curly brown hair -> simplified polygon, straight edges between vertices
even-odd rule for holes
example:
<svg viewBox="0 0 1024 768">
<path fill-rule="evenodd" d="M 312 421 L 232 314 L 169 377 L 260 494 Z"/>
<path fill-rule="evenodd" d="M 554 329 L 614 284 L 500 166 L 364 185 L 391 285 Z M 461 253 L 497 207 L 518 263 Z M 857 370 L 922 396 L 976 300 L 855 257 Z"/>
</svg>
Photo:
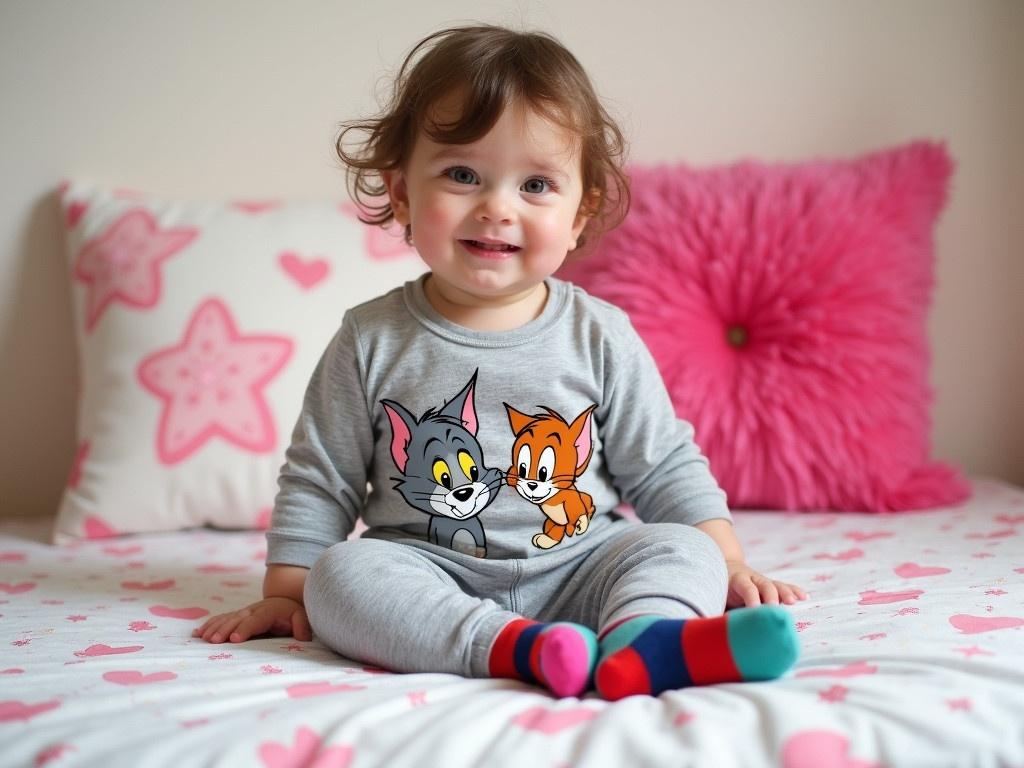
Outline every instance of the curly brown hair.
<svg viewBox="0 0 1024 768">
<path fill-rule="evenodd" d="M 393 83 L 390 101 L 377 117 L 343 122 L 335 143 L 337 155 L 345 167 L 350 194 L 361 211 L 361 220 L 368 224 L 385 226 L 395 217 L 380 172 L 404 168 L 420 130 L 439 143 L 470 144 L 486 135 L 509 105 L 525 104 L 578 139 L 584 194 L 581 208 L 590 218 L 584 233 L 596 227 L 598 233 L 617 227 L 629 209 L 629 181 L 622 168 L 626 147 L 622 132 L 601 104 L 589 78 L 577 59 L 553 37 L 543 32 L 519 32 L 489 24 L 448 28 L 434 33 L 417 43 L 404 60 Z M 452 92 L 462 95 L 461 118 L 449 123 L 431 121 L 431 109 Z M 346 137 L 353 131 L 366 134 L 351 150 L 344 146 Z M 411 242 L 410 227 L 406 227 L 406 242 Z"/>
</svg>

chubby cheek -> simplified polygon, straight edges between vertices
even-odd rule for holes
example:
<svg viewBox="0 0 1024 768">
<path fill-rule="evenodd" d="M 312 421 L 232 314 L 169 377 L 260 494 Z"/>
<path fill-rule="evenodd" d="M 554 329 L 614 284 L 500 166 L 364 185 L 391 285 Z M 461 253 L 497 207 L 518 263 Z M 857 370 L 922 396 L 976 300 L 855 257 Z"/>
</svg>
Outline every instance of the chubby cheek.
<svg viewBox="0 0 1024 768">
<path fill-rule="evenodd" d="M 422 243 L 449 240 L 454 237 L 456 225 L 460 219 L 459 213 L 454 206 L 429 196 L 413 208 L 412 215 L 413 237 Z"/>
<path fill-rule="evenodd" d="M 561 210 L 546 211 L 532 220 L 527 234 L 533 244 L 544 249 L 563 254 L 568 248 L 572 238 L 572 230 L 573 216 L 568 216 Z"/>
</svg>

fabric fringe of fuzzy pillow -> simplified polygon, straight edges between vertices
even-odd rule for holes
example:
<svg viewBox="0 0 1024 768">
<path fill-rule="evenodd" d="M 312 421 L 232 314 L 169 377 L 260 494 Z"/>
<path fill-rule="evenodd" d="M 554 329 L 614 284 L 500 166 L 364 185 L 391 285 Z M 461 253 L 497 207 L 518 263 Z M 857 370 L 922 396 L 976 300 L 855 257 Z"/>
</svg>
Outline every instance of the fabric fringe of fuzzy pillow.
<svg viewBox="0 0 1024 768">
<path fill-rule="evenodd" d="M 931 390 L 928 385 L 929 351 L 926 323 L 934 282 L 933 226 L 945 203 L 953 165 L 943 144 L 923 141 L 849 160 L 770 165 L 751 161 L 702 170 L 681 165 L 631 168 L 633 206 L 623 225 L 603 237 L 592 255 L 564 267 L 560 275 L 624 309 L 656 358 L 679 416 L 694 423 L 697 439 L 733 507 L 881 511 L 912 510 L 959 503 L 970 495 L 970 485 L 954 467 L 929 460 Z"/>
</svg>

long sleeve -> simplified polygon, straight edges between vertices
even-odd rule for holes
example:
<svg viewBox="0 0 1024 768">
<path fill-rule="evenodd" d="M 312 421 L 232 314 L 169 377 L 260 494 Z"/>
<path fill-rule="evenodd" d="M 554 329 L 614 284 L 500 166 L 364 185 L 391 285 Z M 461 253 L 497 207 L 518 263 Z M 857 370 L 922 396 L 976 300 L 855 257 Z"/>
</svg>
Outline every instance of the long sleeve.
<svg viewBox="0 0 1024 768">
<path fill-rule="evenodd" d="M 355 319 L 348 313 L 320 360 L 311 378 L 278 481 L 279 488 L 267 537 L 268 545 L 267 563 L 311 566 L 324 549 L 346 538 L 353 528 L 366 500 L 367 475 L 373 452 L 372 424 L 368 410 L 361 364 L 362 356 Z"/>
<path fill-rule="evenodd" d="M 622 325 L 609 329 L 609 347 L 604 403 L 596 414 L 604 448 L 605 458 L 613 483 L 624 501 L 633 506 L 644 522 L 675 522 L 693 525 L 714 518 L 731 519 L 724 493 L 711 473 L 708 461 L 694 441 L 694 429 L 690 423 L 677 417 L 656 365 L 643 341 L 624 315 Z"/>
</svg>

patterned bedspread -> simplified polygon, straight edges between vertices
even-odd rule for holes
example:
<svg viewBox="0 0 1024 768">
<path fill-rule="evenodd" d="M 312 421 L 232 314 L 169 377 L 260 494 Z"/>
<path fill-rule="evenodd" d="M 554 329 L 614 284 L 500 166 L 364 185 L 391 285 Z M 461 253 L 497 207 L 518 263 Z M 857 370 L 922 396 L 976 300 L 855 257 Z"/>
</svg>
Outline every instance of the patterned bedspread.
<svg viewBox="0 0 1024 768">
<path fill-rule="evenodd" d="M 979 478 L 974 499 L 960 508 L 897 515 L 736 513 L 737 529 L 753 566 L 806 588 L 812 597 L 792 609 L 804 648 L 796 669 L 780 681 L 696 688 L 609 704 L 593 696 L 559 701 L 534 688 L 511 681 L 471 680 L 440 674 L 395 675 L 340 658 L 318 643 L 273 638 L 213 647 L 189 636 L 204 616 L 252 601 L 259 596 L 265 544 L 261 533 L 198 531 L 88 542 L 58 549 L 44 544 L 46 525 L 7 521 L 0 529 L 0 766 L 317 766 L 511 766 L 537 768 L 600 766 L 778 766 L 808 768 L 887 766 L 1024 766 L 1024 490 Z"/>
</svg>

